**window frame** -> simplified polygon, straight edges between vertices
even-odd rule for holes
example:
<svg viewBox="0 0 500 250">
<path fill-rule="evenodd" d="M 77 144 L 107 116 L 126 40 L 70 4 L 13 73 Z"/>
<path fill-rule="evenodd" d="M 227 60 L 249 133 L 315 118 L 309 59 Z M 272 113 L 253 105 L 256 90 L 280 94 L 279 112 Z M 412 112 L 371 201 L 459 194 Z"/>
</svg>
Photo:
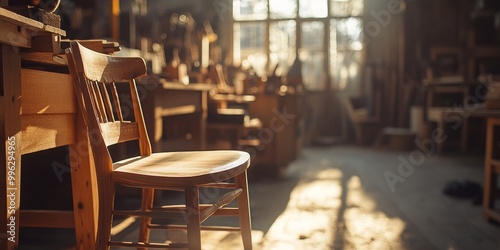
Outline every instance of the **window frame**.
<svg viewBox="0 0 500 250">
<path fill-rule="evenodd" d="M 362 27 L 361 34 L 364 34 L 364 24 L 365 20 L 364 15 L 364 7 L 359 15 L 349 15 L 343 16 L 333 15 L 331 8 L 331 4 L 332 0 L 325 0 L 327 3 L 327 17 L 300 17 L 300 4 L 301 0 L 295 0 L 296 4 L 295 17 L 289 18 L 271 18 L 270 0 L 267 0 L 267 15 L 265 19 L 252 20 L 246 19 L 236 20 L 233 15 L 232 22 L 232 26 L 233 28 L 235 23 L 265 23 L 265 33 L 263 53 L 265 53 L 267 59 L 263 69 L 267 70 L 266 74 L 270 74 L 274 65 L 270 65 L 271 61 L 270 38 L 270 27 L 272 23 L 291 20 L 295 21 L 296 30 L 295 31 L 295 53 L 294 58 L 300 55 L 300 51 L 304 49 L 302 45 L 302 27 L 305 22 L 317 21 L 322 22 L 325 33 L 323 37 L 323 46 L 322 50 L 324 55 L 323 62 L 323 72 L 325 81 L 323 85 L 322 89 L 314 89 L 309 91 L 342 90 L 339 85 L 333 78 L 334 73 L 331 67 L 331 60 L 332 56 L 331 49 L 331 20 L 338 20 L 352 18 L 352 17 L 361 19 Z M 360 52 L 361 54 L 360 66 L 364 63 L 366 50 L 365 36 L 362 39 L 362 48 L 359 50 L 342 50 L 342 52 Z M 234 59 L 234 47 L 231 51 L 231 56 L 235 63 L 240 63 Z M 234 35 L 232 31 L 232 44 L 236 43 Z M 362 79 L 362 74 L 361 72 L 357 78 Z M 286 68 L 288 68 L 292 65 L 287 65 Z M 304 87 L 308 90 L 308 85 Z M 267 76 L 261 75 L 262 78 Z M 364 0 L 362 5 L 365 5 Z"/>
</svg>

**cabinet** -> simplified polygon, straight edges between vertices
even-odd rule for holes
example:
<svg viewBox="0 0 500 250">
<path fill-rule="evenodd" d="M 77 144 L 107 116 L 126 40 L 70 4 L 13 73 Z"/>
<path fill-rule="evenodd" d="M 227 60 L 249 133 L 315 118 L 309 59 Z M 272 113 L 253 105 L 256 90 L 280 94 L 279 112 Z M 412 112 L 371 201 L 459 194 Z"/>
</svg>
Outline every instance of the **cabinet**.
<svg viewBox="0 0 500 250">
<path fill-rule="evenodd" d="M 260 144 L 246 149 L 252 156 L 252 166 L 250 171 L 255 174 L 264 175 L 270 175 L 276 177 L 280 177 L 284 172 L 288 164 L 299 157 L 301 151 L 302 141 L 302 117 L 301 106 L 302 97 L 299 95 L 275 95 L 271 94 L 267 95 L 257 95 L 255 101 L 249 104 L 249 112 L 252 116 L 257 117 L 262 121 L 262 129 L 252 136 L 259 138 Z"/>
</svg>

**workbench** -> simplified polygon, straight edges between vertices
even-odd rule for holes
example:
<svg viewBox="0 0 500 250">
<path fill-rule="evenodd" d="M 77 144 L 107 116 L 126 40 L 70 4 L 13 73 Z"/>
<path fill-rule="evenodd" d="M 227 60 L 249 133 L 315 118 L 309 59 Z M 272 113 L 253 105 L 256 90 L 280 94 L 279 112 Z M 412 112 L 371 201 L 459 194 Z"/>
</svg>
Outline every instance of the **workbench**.
<svg viewBox="0 0 500 250">
<path fill-rule="evenodd" d="M 500 223 L 500 210 L 495 202 L 499 197 L 498 177 L 500 174 L 500 153 L 498 143 L 500 140 L 500 110 L 496 110 L 480 108 L 471 112 L 471 116 L 478 117 L 484 117 L 486 120 L 486 142 L 485 149 L 484 172 L 483 210 L 483 215 L 486 220 L 491 220 Z"/>
<path fill-rule="evenodd" d="M 500 140 L 500 110 L 488 109 L 481 107 L 476 108 L 457 110 L 450 110 L 445 112 L 444 116 L 450 119 L 456 124 L 466 123 L 469 118 L 484 118 L 486 121 L 486 132 L 485 136 L 486 140 L 485 145 L 484 172 L 483 210 L 483 215 L 486 220 L 490 220 L 500 222 L 500 210 L 496 201 L 499 197 L 498 177 L 500 174 L 500 152 L 498 143 Z"/>
<path fill-rule="evenodd" d="M 34 47 L 58 44 L 65 31 L 39 22 L 0 8 L 0 53 L 1 57 L 0 82 L 0 137 L 4 142 L 0 147 L 4 153 L 0 158 L 5 171 L 0 171 L 3 180 L 0 184 L 0 196 L 2 200 L 0 208 L 0 249 L 15 249 L 19 243 L 19 227 L 75 228 L 77 249 L 95 249 L 95 242 L 97 231 L 97 193 L 94 170 L 90 160 L 88 135 L 77 108 L 73 86 L 70 76 L 66 73 L 52 70 L 44 70 L 44 67 L 32 68 L 22 68 L 22 61 L 27 60 L 35 61 L 40 65 L 46 65 L 50 68 L 65 68 L 65 57 L 52 53 L 25 52 Z M 69 163 L 71 174 L 73 203 L 74 211 L 25 211 L 20 209 L 21 191 L 21 155 L 27 154 L 61 146 L 69 146 Z"/>
</svg>

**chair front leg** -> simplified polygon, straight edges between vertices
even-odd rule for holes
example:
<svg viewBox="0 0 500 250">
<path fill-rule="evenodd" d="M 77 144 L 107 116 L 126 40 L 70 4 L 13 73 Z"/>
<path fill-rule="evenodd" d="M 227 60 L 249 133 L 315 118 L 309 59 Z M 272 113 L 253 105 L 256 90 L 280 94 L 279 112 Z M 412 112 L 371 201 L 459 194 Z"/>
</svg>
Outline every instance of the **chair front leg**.
<svg viewBox="0 0 500 250">
<path fill-rule="evenodd" d="M 198 187 L 192 186 L 194 187 L 187 187 L 185 190 L 185 195 L 186 213 L 185 217 L 187 224 L 187 228 L 188 248 L 191 250 L 201 250 L 201 228 L 200 221 L 199 198 L 199 191 Z"/>
<path fill-rule="evenodd" d="M 252 250 L 251 227 L 251 223 L 250 210 L 248 190 L 247 171 L 246 171 L 239 175 L 235 177 L 236 186 L 242 189 L 242 193 L 238 196 L 238 206 L 240 226 L 244 249 L 247 250 Z"/>
<path fill-rule="evenodd" d="M 141 210 L 144 211 L 149 211 L 153 207 L 154 199 L 154 189 L 144 188 L 142 191 L 142 201 Z M 151 217 L 143 217 L 142 216 L 141 223 L 139 234 L 139 242 L 149 243 L 150 231 L 149 226 L 151 223 Z M 145 250 L 145 248 L 141 249 L 139 250 Z"/>
</svg>

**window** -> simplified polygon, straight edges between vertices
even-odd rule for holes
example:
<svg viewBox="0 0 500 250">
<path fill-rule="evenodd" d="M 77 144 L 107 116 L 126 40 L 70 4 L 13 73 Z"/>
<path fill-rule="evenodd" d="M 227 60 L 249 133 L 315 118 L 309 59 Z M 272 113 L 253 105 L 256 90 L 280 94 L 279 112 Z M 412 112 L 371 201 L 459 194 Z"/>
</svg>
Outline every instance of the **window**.
<svg viewBox="0 0 500 250">
<path fill-rule="evenodd" d="M 269 66 L 271 71 L 275 69 L 279 70 L 279 72 L 275 72 L 279 75 L 285 72 L 288 72 L 289 67 L 293 62 L 295 58 L 296 44 L 296 22 L 293 20 L 287 20 L 281 21 L 271 22 L 270 26 L 269 39 Z"/>
<path fill-rule="evenodd" d="M 267 0 L 233 0 L 233 16 L 235 20 L 263 20 L 267 18 Z"/>
<path fill-rule="evenodd" d="M 310 21 L 306 22 L 303 22 L 301 28 L 301 46 L 299 52 L 299 57 L 302 63 L 302 73 L 304 85 L 309 90 L 320 90 L 324 89 L 325 82 L 324 51 L 324 36 L 325 34 L 324 23 L 320 21 Z"/>
<path fill-rule="evenodd" d="M 297 9 L 297 4 L 296 0 L 271 0 L 269 1 L 270 11 L 270 16 L 272 19 L 285 18 L 294 18 L 296 17 Z"/>
<path fill-rule="evenodd" d="M 311 17 L 322 18 L 327 17 L 328 13 L 327 0 L 300 0 L 299 5 L 299 13 L 300 17 L 305 18 Z"/>
<path fill-rule="evenodd" d="M 360 71 L 363 58 L 363 23 L 362 16 L 364 9 L 364 0 L 233 0 L 234 36 L 234 45 L 233 58 L 236 63 L 244 63 L 252 66 L 261 77 L 270 74 L 276 67 L 278 75 L 285 75 L 297 56 L 302 63 L 302 72 L 305 89 L 312 91 L 320 91 L 326 89 L 329 80 L 331 89 L 348 90 L 355 90 L 359 87 Z"/>
<path fill-rule="evenodd" d="M 361 18 L 349 17 L 351 18 L 333 19 L 330 22 L 330 73 L 332 81 L 332 86 L 337 89 L 348 89 L 355 92 L 358 91 L 360 80 L 359 74 L 362 61 L 363 36 L 362 35 L 362 22 Z"/>
<path fill-rule="evenodd" d="M 261 75 L 267 71 L 265 67 L 267 60 L 265 45 L 265 38 L 267 33 L 265 23 L 259 22 L 252 22 L 250 23 L 235 23 L 233 28 L 234 36 L 234 61 L 240 63 L 244 61 L 248 63 L 253 67 L 257 74 Z"/>
</svg>

